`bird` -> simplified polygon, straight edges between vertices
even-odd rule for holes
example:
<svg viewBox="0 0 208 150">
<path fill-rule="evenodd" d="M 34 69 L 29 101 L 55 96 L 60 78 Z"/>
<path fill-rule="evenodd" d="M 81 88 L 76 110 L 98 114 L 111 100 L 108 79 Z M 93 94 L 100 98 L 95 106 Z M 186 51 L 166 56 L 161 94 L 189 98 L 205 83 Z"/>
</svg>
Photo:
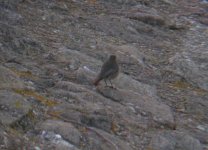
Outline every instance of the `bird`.
<svg viewBox="0 0 208 150">
<path fill-rule="evenodd" d="M 103 64 L 101 68 L 101 70 L 97 77 L 94 81 L 94 85 L 97 86 L 100 81 L 103 80 L 104 80 L 104 81 L 106 85 L 106 87 L 107 85 L 108 87 L 107 82 L 108 79 L 111 85 L 111 87 L 113 87 L 111 81 L 111 79 L 113 79 L 117 77 L 119 73 L 119 66 L 116 60 L 116 55 L 110 55 L 110 56 Z"/>
</svg>

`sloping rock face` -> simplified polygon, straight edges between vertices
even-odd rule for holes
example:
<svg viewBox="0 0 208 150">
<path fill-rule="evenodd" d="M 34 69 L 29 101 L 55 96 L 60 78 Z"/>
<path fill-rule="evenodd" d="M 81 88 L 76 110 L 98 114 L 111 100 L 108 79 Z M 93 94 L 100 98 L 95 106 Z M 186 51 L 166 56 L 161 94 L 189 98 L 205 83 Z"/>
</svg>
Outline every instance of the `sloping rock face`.
<svg viewBox="0 0 208 150">
<path fill-rule="evenodd" d="M 197 0 L 65 0 L 8 0 L 0 2 L 0 126 L 0 149 L 5 150 L 19 149 L 42 150 L 115 150 L 208 150 L 208 41 L 208 28 L 207 24 L 208 2 Z M 113 87 L 106 86 L 102 80 L 97 87 L 92 84 L 102 65 L 110 54 L 115 54 L 120 68 L 119 76 L 113 81 Z"/>
<path fill-rule="evenodd" d="M 193 138 L 188 135 L 183 134 L 185 133 L 175 132 L 170 132 L 172 133 L 166 132 L 161 132 L 163 133 L 159 133 L 153 136 L 151 143 L 151 144 L 152 149 L 159 150 L 164 150 L 168 149 L 173 150 L 177 149 L 178 150 L 193 150 L 197 149 L 198 150 L 202 150 L 202 148 L 199 141 L 198 140 Z"/>
</svg>

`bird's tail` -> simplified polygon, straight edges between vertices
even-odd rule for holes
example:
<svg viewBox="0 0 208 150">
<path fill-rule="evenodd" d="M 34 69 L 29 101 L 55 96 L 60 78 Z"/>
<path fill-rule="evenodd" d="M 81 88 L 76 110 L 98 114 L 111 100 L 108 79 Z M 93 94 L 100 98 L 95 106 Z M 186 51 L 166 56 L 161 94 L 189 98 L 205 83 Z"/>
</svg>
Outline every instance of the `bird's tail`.
<svg viewBox="0 0 208 150">
<path fill-rule="evenodd" d="M 93 83 L 96 87 L 97 86 L 101 79 L 100 78 L 96 78 Z"/>
</svg>

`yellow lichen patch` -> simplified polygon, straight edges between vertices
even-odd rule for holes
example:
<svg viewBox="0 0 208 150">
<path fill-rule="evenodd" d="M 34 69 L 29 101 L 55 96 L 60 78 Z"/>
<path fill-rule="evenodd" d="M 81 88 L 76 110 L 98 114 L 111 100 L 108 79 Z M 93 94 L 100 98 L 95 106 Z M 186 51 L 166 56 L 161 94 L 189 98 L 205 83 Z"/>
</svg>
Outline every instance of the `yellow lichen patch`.
<svg viewBox="0 0 208 150">
<path fill-rule="evenodd" d="M 43 104 L 47 106 L 51 106 L 50 107 L 54 106 L 58 104 L 59 103 L 53 100 L 50 100 L 34 91 L 30 90 L 20 89 L 14 89 L 14 93 L 15 92 L 24 96 L 29 96 L 33 97 L 37 100 L 41 102 Z"/>
<path fill-rule="evenodd" d="M 153 148 L 148 146 L 145 150 L 155 150 Z"/>
<path fill-rule="evenodd" d="M 92 5 L 96 4 L 97 1 L 95 0 L 88 0 L 86 1 L 90 4 L 94 4 Z"/>
<path fill-rule="evenodd" d="M 20 101 L 16 101 L 15 104 L 16 109 L 17 108 L 21 108 L 22 106 L 22 102 Z"/>
<path fill-rule="evenodd" d="M 195 88 L 194 90 L 197 94 L 202 96 L 207 94 L 208 92 L 208 91 L 205 90 L 200 88 Z"/>
<path fill-rule="evenodd" d="M 32 109 L 28 111 L 27 116 L 29 118 L 34 120 L 36 116 L 35 115 Z"/>
<path fill-rule="evenodd" d="M 11 69 L 17 76 L 25 78 L 33 78 L 31 79 L 38 78 L 34 75 L 33 75 L 31 71 L 19 71 L 13 68 Z"/>
<path fill-rule="evenodd" d="M 49 111 L 46 113 L 52 117 L 58 119 L 56 118 L 60 118 L 60 115 L 64 112 L 58 111 Z"/>
<path fill-rule="evenodd" d="M 111 130 L 114 134 L 115 133 L 117 132 L 119 128 L 116 122 L 114 121 L 112 121 L 111 124 Z"/>
<path fill-rule="evenodd" d="M 9 135 L 16 136 L 23 136 L 21 131 L 19 130 L 17 130 L 9 126 L 7 126 L 6 130 Z"/>
<path fill-rule="evenodd" d="M 88 131 L 89 130 L 85 127 L 80 127 L 80 131 L 83 133 L 87 133 Z"/>
<path fill-rule="evenodd" d="M 207 90 L 202 89 L 198 87 L 193 87 L 190 83 L 183 81 L 176 81 L 174 82 L 169 84 L 169 87 L 177 89 L 189 89 L 196 93 L 197 94 L 202 96 L 207 94 L 208 92 Z"/>
<path fill-rule="evenodd" d="M 169 84 L 169 88 L 170 87 L 178 89 L 186 89 L 191 87 L 191 84 L 188 83 L 184 81 L 176 81 L 174 82 Z"/>
</svg>

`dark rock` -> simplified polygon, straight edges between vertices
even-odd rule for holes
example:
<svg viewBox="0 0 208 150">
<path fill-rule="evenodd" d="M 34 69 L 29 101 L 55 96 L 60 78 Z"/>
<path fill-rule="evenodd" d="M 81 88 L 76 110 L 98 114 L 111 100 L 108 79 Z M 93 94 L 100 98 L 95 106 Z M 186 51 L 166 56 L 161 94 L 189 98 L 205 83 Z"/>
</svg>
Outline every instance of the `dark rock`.
<svg viewBox="0 0 208 150">
<path fill-rule="evenodd" d="M 18 55 L 29 56 L 35 56 L 44 52 L 43 49 L 43 48 L 40 43 L 39 43 L 33 39 L 31 39 L 26 35 L 25 35 L 20 31 L 15 28 L 10 26 L 6 24 L 0 24 L 1 28 L 0 33 L 1 31 L 2 37 L 1 36 L 2 48 L 3 46 L 2 51 L 5 51 L 6 54 Z M 10 49 L 10 51 L 6 51 L 6 49 Z"/>
<path fill-rule="evenodd" d="M 18 4 L 19 4 L 24 0 L 20 0 L 12 1 L 14 0 L 9 0 L 7 1 L 2 1 L 0 2 L 0 6 L 4 8 L 15 9 L 17 8 Z"/>
</svg>

